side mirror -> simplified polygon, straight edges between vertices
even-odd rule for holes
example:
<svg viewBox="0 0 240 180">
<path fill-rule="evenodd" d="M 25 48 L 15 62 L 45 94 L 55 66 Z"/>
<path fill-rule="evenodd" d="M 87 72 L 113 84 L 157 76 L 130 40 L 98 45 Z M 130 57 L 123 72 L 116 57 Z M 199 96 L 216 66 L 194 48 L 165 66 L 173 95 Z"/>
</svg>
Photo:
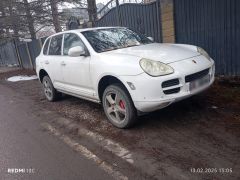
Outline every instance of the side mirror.
<svg viewBox="0 0 240 180">
<path fill-rule="evenodd" d="M 70 48 L 68 52 L 68 55 L 72 57 L 77 57 L 83 55 L 85 55 L 85 49 L 84 51 L 83 47 L 79 46 L 75 46 L 75 47 Z"/>
<path fill-rule="evenodd" d="M 154 41 L 154 38 L 152 37 L 147 37 L 149 40 Z"/>
</svg>

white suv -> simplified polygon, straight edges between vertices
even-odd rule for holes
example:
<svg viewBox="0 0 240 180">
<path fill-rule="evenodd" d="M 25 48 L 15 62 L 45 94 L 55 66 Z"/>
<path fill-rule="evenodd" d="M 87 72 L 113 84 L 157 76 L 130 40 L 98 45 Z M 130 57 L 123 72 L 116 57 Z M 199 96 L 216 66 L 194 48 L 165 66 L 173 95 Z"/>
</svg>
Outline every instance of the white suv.
<svg viewBox="0 0 240 180">
<path fill-rule="evenodd" d="M 106 115 L 110 122 L 117 127 L 122 128 L 128 127 L 135 122 L 138 114 L 149 112 L 166 107 L 172 103 L 190 96 L 199 92 L 207 88 L 213 83 L 215 69 L 214 62 L 204 50 L 196 46 L 177 44 L 166 44 L 156 43 L 150 38 L 123 27 L 102 27 L 67 31 L 55 34 L 47 38 L 40 54 L 36 60 L 36 71 L 40 80 L 43 85 L 46 97 L 49 101 L 53 101 L 57 99 L 61 93 L 64 93 L 99 103 L 102 103 Z"/>
</svg>

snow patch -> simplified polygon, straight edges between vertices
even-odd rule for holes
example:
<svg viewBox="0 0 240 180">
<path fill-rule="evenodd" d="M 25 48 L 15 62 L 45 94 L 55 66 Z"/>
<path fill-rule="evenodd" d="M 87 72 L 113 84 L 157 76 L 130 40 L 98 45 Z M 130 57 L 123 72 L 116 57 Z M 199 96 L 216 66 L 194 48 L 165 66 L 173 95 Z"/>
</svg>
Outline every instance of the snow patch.
<svg viewBox="0 0 240 180">
<path fill-rule="evenodd" d="M 212 109 L 218 109 L 218 107 L 216 106 L 211 106 Z"/>
<path fill-rule="evenodd" d="M 19 75 L 21 76 L 14 76 L 7 79 L 7 81 L 15 82 L 20 81 L 24 81 L 37 79 L 38 77 L 36 75 L 26 76 L 25 75 L 23 76 Z"/>
</svg>

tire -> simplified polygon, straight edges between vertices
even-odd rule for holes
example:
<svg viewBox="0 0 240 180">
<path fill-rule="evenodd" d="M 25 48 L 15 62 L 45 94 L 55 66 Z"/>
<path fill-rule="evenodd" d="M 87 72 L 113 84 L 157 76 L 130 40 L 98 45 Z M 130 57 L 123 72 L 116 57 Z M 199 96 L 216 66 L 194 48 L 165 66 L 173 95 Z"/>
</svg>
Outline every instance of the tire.
<svg viewBox="0 0 240 180">
<path fill-rule="evenodd" d="M 108 86 L 104 91 L 102 99 L 102 103 L 104 110 L 105 113 L 108 119 L 115 127 L 120 128 L 128 128 L 130 127 L 136 122 L 137 116 L 136 110 L 134 106 L 131 98 L 129 94 L 125 88 L 120 84 L 115 84 Z"/>
<path fill-rule="evenodd" d="M 44 76 L 43 80 L 42 81 L 44 93 L 47 100 L 52 102 L 58 100 L 60 98 L 61 94 L 62 93 L 57 92 L 57 91 L 53 86 L 52 82 L 49 76 Z"/>
</svg>

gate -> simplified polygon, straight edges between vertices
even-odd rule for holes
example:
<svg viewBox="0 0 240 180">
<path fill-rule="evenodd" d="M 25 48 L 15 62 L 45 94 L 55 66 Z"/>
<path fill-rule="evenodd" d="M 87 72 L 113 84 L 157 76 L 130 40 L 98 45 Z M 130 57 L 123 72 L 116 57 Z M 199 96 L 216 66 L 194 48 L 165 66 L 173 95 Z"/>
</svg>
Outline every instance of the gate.
<svg viewBox="0 0 240 180">
<path fill-rule="evenodd" d="M 20 65 L 19 64 L 16 52 L 15 46 L 13 41 L 9 41 L 11 42 L 8 42 L 4 44 L 0 45 L 0 66 L 16 65 Z"/>
<path fill-rule="evenodd" d="M 196 45 L 202 47 L 208 51 L 211 57 L 215 60 L 216 66 L 216 73 L 220 75 L 240 75 L 240 7 L 240 0 L 175 0 L 174 3 L 175 23 L 176 41 L 179 43 L 184 43 Z"/>
<path fill-rule="evenodd" d="M 29 42 L 19 41 L 11 41 L 0 45 L 0 66 L 8 66 L 10 65 L 19 66 L 23 68 L 30 69 L 35 69 L 35 63 L 36 57 L 40 54 L 41 48 L 42 45 L 47 37 L 39 39 L 33 39 Z"/>
<path fill-rule="evenodd" d="M 118 0 L 116 0 L 116 5 L 116 6 L 107 11 L 101 18 L 95 21 L 94 26 L 98 27 L 111 26 L 122 26 L 127 27 L 137 32 L 153 37 L 155 41 L 160 42 L 162 41 L 161 30 L 160 4 L 160 0 L 157 0 L 153 2 L 145 4 L 137 3 L 130 3 L 118 4 Z M 100 13 L 102 12 L 104 8 L 100 11 Z M 113 0 L 110 2 L 115 1 L 115 0 Z"/>
<path fill-rule="evenodd" d="M 36 65 L 35 60 L 36 62 L 36 57 L 40 54 L 41 48 L 41 47 L 40 43 L 38 39 L 33 39 L 32 41 L 27 43 L 28 48 L 32 64 L 34 69 L 37 67 L 35 67 Z"/>
</svg>

